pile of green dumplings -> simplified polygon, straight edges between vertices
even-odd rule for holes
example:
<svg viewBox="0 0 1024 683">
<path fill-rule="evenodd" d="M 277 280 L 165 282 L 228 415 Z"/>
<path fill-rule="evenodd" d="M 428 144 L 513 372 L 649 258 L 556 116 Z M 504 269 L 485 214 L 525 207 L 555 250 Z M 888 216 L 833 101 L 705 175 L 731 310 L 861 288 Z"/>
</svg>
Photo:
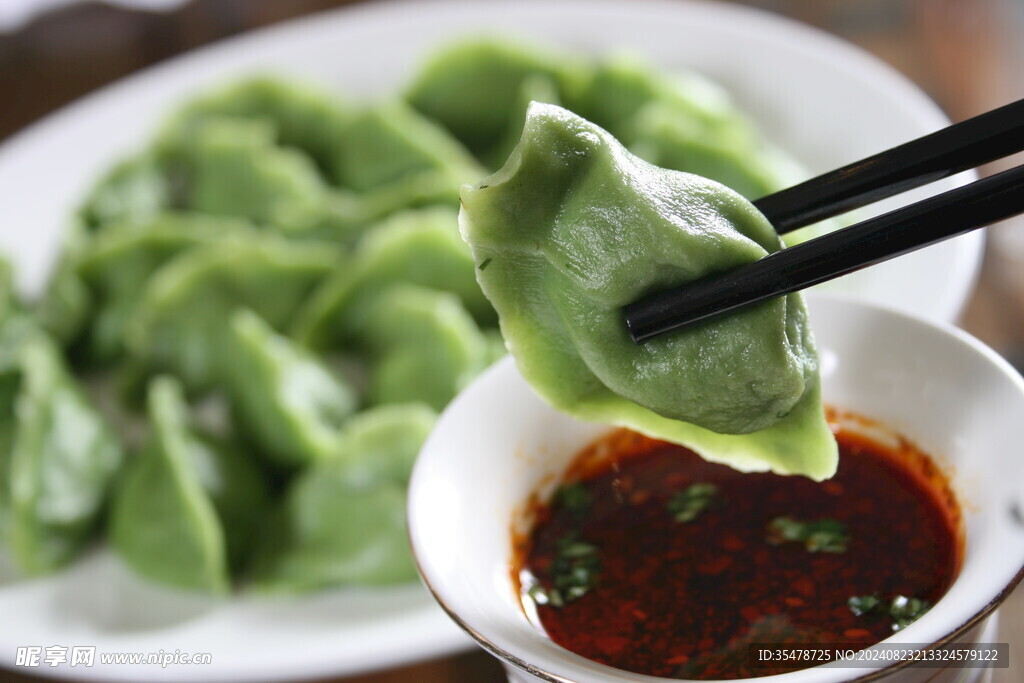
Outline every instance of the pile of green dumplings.
<svg viewBox="0 0 1024 683">
<path fill-rule="evenodd" d="M 412 464 L 437 415 L 461 388 L 505 352 L 494 310 L 478 286 L 473 256 L 459 235 L 459 188 L 501 167 L 521 135 L 529 101 L 563 105 L 608 130 L 634 153 L 659 165 L 709 176 L 752 198 L 786 187 L 801 173 L 785 155 L 764 142 L 718 88 L 694 76 L 670 76 L 631 56 L 593 62 L 508 42 L 477 40 L 451 45 L 434 54 L 399 95 L 366 104 L 282 78 L 252 77 L 202 95 L 169 115 L 146 148 L 115 165 L 83 199 L 46 292 L 30 305 L 17 301 L 5 272 L 0 289 L 0 537 L 16 565 L 28 575 L 56 571 L 101 537 L 142 577 L 181 588 L 220 594 L 238 586 L 270 591 L 303 591 L 338 585 L 397 583 L 415 578 L 405 531 L 405 491 Z"/>
</svg>

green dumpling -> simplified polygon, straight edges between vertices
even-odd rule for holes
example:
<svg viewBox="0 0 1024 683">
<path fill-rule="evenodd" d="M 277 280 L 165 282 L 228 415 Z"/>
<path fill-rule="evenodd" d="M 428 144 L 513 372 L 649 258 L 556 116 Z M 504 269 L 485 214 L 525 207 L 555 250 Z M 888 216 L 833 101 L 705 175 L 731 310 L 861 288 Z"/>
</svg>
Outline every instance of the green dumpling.
<svg viewBox="0 0 1024 683">
<path fill-rule="evenodd" d="M 149 442 L 130 464 L 115 492 L 109 525 L 110 540 L 121 557 L 140 574 L 152 580 L 182 588 L 220 593 L 228 590 L 231 572 L 237 572 L 247 559 L 269 499 L 266 484 L 250 458 L 226 442 L 198 432 L 191 426 L 181 386 L 169 378 L 156 378 L 150 385 L 147 403 L 153 430 Z"/>
<path fill-rule="evenodd" d="M 311 88 L 287 84 L 272 78 L 257 78 L 235 84 L 191 103 L 172 119 L 157 144 L 158 156 L 175 179 L 177 204 L 181 207 L 223 215 L 243 216 L 286 232 L 290 237 L 355 242 L 363 228 L 401 209 L 438 203 L 457 204 L 459 185 L 481 174 L 480 165 L 454 137 L 398 99 L 356 111 Z"/>
<path fill-rule="evenodd" d="M 495 313 L 475 280 L 472 253 L 459 236 L 457 211 L 446 207 L 432 207 L 402 212 L 369 229 L 353 252 L 351 267 L 338 269 L 317 291 L 298 313 L 292 331 L 297 338 L 314 347 L 345 346 L 354 343 L 356 331 L 363 326 L 376 298 L 396 283 L 412 284 L 455 293 L 482 326 L 494 326 Z"/>
<path fill-rule="evenodd" d="M 281 145 L 297 148 L 308 155 L 322 168 L 328 168 L 340 144 L 340 137 L 353 116 L 349 106 L 334 94 L 310 84 L 299 83 L 290 78 L 275 76 L 258 76 L 232 83 L 201 96 L 189 103 L 171 118 L 163 133 L 164 139 L 190 134 L 196 126 L 211 118 L 229 117 L 262 120 L 272 125 Z"/>
<path fill-rule="evenodd" d="M 182 178 L 184 207 L 190 210 L 215 215 L 240 217 L 288 231 L 300 230 L 327 202 L 329 191 L 311 158 L 299 149 L 278 145 L 271 122 L 259 119 L 219 117 L 203 119 L 190 128 L 188 137 L 163 142 L 163 155 L 173 160 Z"/>
<path fill-rule="evenodd" d="M 104 233 L 107 227 L 128 224 L 145 224 L 163 212 L 171 210 L 174 203 L 173 181 L 166 164 L 155 154 L 148 150 L 126 159 L 112 167 L 90 190 L 69 225 L 64 237 L 59 260 L 50 277 L 46 289 L 34 309 L 34 316 L 41 326 L 63 346 L 73 345 L 92 322 L 93 302 L 88 286 L 78 272 L 79 261 L 87 250 L 93 237 Z"/>
<path fill-rule="evenodd" d="M 491 348 L 486 338 L 454 294 L 411 285 L 398 284 L 389 289 L 374 300 L 373 308 L 358 336 L 358 343 L 370 359 L 368 399 L 373 404 L 411 402 L 423 402 L 438 410 L 443 409 L 456 393 L 485 368 L 491 358 Z"/>
<path fill-rule="evenodd" d="M 351 482 L 369 485 L 392 483 L 404 486 L 408 484 L 415 459 L 422 445 L 432 429 L 437 418 L 437 413 L 429 407 L 420 403 L 393 403 L 365 410 L 352 417 L 346 424 L 341 436 L 337 456 Z"/>
<path fill-rule="evenodd" d="M 81 221 L 73 220 L 64 235 L 60 256 L 41 296 L 32 308 L 32 318 L 59 344 L 66 347 L 78 339 L 89 323 L 93 303 L 87 286 L 77 272 L 78 260 L 90 241 L 92 235 Z"/>
<path fill-rule="evenodd" d="M 395 100 L 374 106 L 358 114 L 346 128 L 343 143 L 336 151 L 333 166 L 336 181 L 341 185 L 359 191 L 391 186 L 400 192 L 402 183 L 424 174 L 434 174 L 442 180 L 438 187 L 448 186 L 448 191 L 438 196 L 438 200 L 457 200 L 459 186 L 468 179 L 479 176 L 482 169 L 469 152 L 446 131 L 420 114 L 403 101 Z"/>
<path fill-rule="evenodd" d="M 416 574 L 409 547 L 405 521 L 405 489 L 412 463 L 434 422 L 435 414 L 423 405 L 392 405 L 377 407 L 354 416 L 342 433 L 342 446 L 336 457 L 317 463 L 300 473 L 291 483 L 282 502 L 268 524 L 253 569 L 253 582 L 258 590 L 280 592 L 295 592 L 346 584 L 384 585 L 415 580 Z"/>
<path fill-rule="evenodd" d="M 293 466 L 330 457 L 337 449 L 341 425 L 356 408 L 357 400 L 355 392 L 329 371 L 317 357 L 276 332 L 256 314 L 244 309 L 232 314 L 229 324 L 231 337 L 225 375 L 226 385 L 239 421 L 265 454 L 280 464 Z"/>
<path fill-rule="evenodd" d="M 348 481 L 342 468 L 335 463 L 319 465 L 301 473 L 290 486 L 282 507 L 270 519 L 264 533 L 267 540 L 255 563 L 252 579 L 256 590 L 271 592 L 299 592 L 346 584 L 384 585 L 415 580 L 416 572 L 408 550 L 405 522 L 405 493 L 399 486 L 359 486 Z"/>
<path fill-rule="evenodd" d="M 758 140 L 747 140 L 733 136 L 718 136 L 710 135 L 681 118 L 674 107 L 654 103 L 643 108 L 636 118 L 636 133 L 634 141 L 629 147 L 631 152 L 657 166 L 704 176 L 725 185 L 752 201 L 800 182 L 810 176 L 799 165 L 780 150 L 770 147 Z"/>
<path fill-rule="evenodd" d="M 517 100 L 513 107 L 515 115 L 509 119 L 503 132 L 494 145 L 488 150 L 485 160 L 490 168 L 498 168 L 503 165 L 519 141 L 525 121 L 526 114 L 529 104 L 534 101 L 551 104 L 563 104 L 557 82 L 549 74 L 535 73 L 524 78 L 520 84 Z"/>
<path fill-rule="evenodd" d="M 657 104 L 671 112 L 676 124 L 719 144 L 751 146 L 756 139 L 756 133 L 750 122 L 732 103 L 726 92 L 716 85 L 693 73 L 686 72 L 671 74 L 661 72 L 643 59 L 624 53 L 604 60 L 593 69 L 590 80 L 578 99 L 566 100 L 571 109 L 610 132 L 628 146 L 645 132 L 638 116 L 650 105 Z"/>
<path fill-rule="evenodd" d="M 522 118 L 521 98 L 524 82 L 538 76 L 547 78 L 561 97 L 568 100 L 583 87 L 588 72 L 582 62 L 568 55 L 553 53 L 533 45 L 493 39 L 475 39 L 452 44 L 434 53 L 406 91 L 406 99 L 419 111 L 442 124 L 473 152 L 481 158 L 495 157 L 495 146 L 500 145 L 510 124 Z"/>
<path fill-rule="evenodd" d="M 690 446 L 709 459 L 750 470 L 765 469 L 822 478 L 834 473 L 837 450 L 820 403 L 817 357 L 801 296 L 792 295 L 640 345 L 633 344 L 622 320 L 621 307 L 651 292 L 682 284 L 759 259 L 782 245 L 771 225 L 740 195 L 705 178 L 652 166 L 629 153 L 604 130 L 557 106 L 534 104 L 529 111 L 523 138 L 504 169 L 463 192 L 462 230 L 476 257 L 478 281 L 498 312 L 503 333 L 524 377 L 554 406 L 583 419 L 614 422 Z"/>
<path fill-rule="evenodd" d="M 236 308 L 250 308 L 276 329 L 286 329 L 299 306 L 328 274 L 343 262 L 341 251 L 333 245 L 304 242 L 291 242 L 272 235 L 262 234 L 241 239 L 227 238 L 183 252 L 165 264 L 149 280 L 126 330 L 126 342 L 130 351 L 152 371 L 163 371 L 175 374 L 192 390 L 203 390 L 222 379 L 229 341 L 228 320 Z"/>
<path fill-rule="evenodd" d="M 180 186 L 178 202 L 182 208 L 215 215 L 243 217 L 301 239 L 331 238 L 344 243 L 355 242 L 364 227 L 400 209 L 439 203 L 457 205 L 459 185 L 484 172 L 472 156 L 448 133 L 399 100 L 373 107 L 353 116 L 339 130 L 329 160 L 331 178 L 342 186 L 330 185 L 310 154 L 279 139 L 272 121 L 262 118 L 202 116 L 187 126 L 173 130 L 159 145 L 160 155 L 174 172 Z"/>
<path fill-rule="evenodd" d="M 91 240 L 77 261 L 76 273 L 88 288 L 93 305 L 93 312 L 88 324 L 86 344 L 90 359 L 100 362 L 113 361 L 123 353 L 125 328 L 132 317 L 149 279 L 160 267 L 177 255 L 193 247 L 229 238 L 238 239 L 253 229 L 246 221 L 230 218 L 205 216 L 200 214 L 168 214 L 156 215 L 148 220 L 112 225 Z"/>
<path fill-rule="evenodd" d="M 573 110 L 612 133 L 636 155 L 658 166 L 700 175 L 718 181 L 752 200 L 804 180 L 808 176 L 797 162 L 761 139 L 751 121 L 735 106 L 727 92 L 717 85 L 691 72 L 664 74 L 642 59 L 626 54 L 607 59 L 596 66 L 589 84 L 579 101 L 571 103 Z"/>
<path fill-rule="evenodd" d="M 94 186 L 78 211 L 78 216 L 83 226 L 90 230 L 99 230 L 109 224 L 147 220 L 170 207 L 173 202 L 172 182 L 167 168 L 157 156 L 148 151 L 129 158 L 115 166 Z"/>
<path fill-rule="evenodd" d="M 0 537 L 4 538 L 17 567 L 29 575 L 52 571 L 70 562 L 93 537 L 109 491 L 122 460 L 122 449 L 114 434 L 72 379 L 55 344 L 23 315 L 14 314 L 0 326 Z"/>
</svg>

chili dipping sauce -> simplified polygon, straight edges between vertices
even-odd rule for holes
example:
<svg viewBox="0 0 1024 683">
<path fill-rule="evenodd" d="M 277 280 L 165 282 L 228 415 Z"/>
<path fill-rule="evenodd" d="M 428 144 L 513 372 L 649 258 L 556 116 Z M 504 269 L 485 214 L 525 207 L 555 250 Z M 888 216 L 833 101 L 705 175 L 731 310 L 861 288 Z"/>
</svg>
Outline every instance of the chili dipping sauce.
<svg viewBox="0 0 1024 683">
<path fill-rule="evenodd" d="M 525 611 L 552 640 L 575 653 L 619 669 L 668 678 L 725 679 L 770 675 L 781 670 L 750 665 L 747 649 L 753 643 L 871 645 L 909 624 L 942 596 L 957 575 L 962 549 L 960 512 L 947 480 L 924 453 L 903 440 L 891 448 L 840 428 L 837 434 L 841 457 L 837 475 L 826 482 L 764 473 L 746 474 L 703 460 L 690 450 L 620 429 L 579 453 L 549 504 L 532 504 L 533 531 L 517 539 L 513 577 L 520 585 Z"/>
</svg>

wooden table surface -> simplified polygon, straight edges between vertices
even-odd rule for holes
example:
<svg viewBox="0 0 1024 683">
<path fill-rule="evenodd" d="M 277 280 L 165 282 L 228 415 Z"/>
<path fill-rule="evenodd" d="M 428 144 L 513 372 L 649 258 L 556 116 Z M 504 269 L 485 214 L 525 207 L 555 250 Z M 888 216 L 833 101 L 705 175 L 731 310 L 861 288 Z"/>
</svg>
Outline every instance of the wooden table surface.
<svg viewBox="0 0 1024 683">
<path fill-rule="evenodd" d="M 0 34 L 0 92 L 6 93 L 0 112 L 0 140 L 40 116 L 120 76 L 210 41 L 313 11 L 348 4 L 345 0 L 195 0 L 171 14 L 133 13 L 90 2 L 46 15 L 13 34 Z M 1024 3 L 1005 0 L 745 0 L 749 4 L 791 16 L 833 32 L 880 56 L 922 86 L 956 121 L 1024 96 L 1024 48 L 1016 39 L 1024 25 Z M 978 285 L 960 324 L 1018 364 L 1024 364 L 1024 278 L 1019 275 L 1024 263 L 1008 258 L 1011 225 L 990 229 L 989 249 Z M 498 663 L 480 650 L 357 677 L 324 679 L 323 683 L 483 683 L 505 681 Z M 1024 680 L 1024 589 L 1016 591 L 1002 608 L 999 639 L 1011 644 L 1011 669 L 995 671 L 994 683 L 1014 683 Z M 0 682 L 21 683 L 41 680 L 18 673 L 0 671 Z M 0 615 L 4 622 L 14 615 Z"/>
</svg>

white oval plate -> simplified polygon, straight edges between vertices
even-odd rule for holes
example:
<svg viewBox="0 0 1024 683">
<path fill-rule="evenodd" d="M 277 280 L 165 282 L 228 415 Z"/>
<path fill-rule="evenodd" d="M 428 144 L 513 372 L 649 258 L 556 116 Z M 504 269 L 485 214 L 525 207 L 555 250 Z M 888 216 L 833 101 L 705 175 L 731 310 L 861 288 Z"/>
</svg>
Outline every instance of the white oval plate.
<svg viewBox="0 0 1024 683">
<path fill-rule="evenodd" d="M 54 261 L 64 223 L 87 188 L 110 163 L 144 145 L 163 115 L 195 92 L 243 74 L 270 71 L 324 84 L 355 101 L 394 93 L 416 70 L 419 57 L 457 36 L 487 34 L 522 37 L 582 54 L 602 54 L 617 48 L 645 54 L 663 68 L 689 67 L 725 85 L 771 139 L 794 153 L 814 172 L 825 171 L 946 125 L 942 112 L 907 80 L 873 58 L 818 31 L 764 13 L 723 4 L 644 1 L 606 2 L 511 0 L 507 2 L 431 2 L 373 3 L 304 18 L 195 51 L 112 85 L 47 118 L 7 142 L 0 151 L 0 249 L 12 256 L 24 291 L 39 291 Z M 243 596 L 216 603 L 171 593 L 138 581 L 108 553 L 101 550 L 54 577 L 27 582 L 0 568 L 0 666 L 14 666 L 18 646 L 95 646 L 98 652 L 209 652 L 213 663 L 205 666 L 113 665 L 38 667 L 31 673 L 84 679 L 241 681 L 284 680 L 359 672 L 452 652 L 470 644 L 418 585 L 386 590 L 342 590 L 276 601 Z M 848 277 L 833 286 L 850 294 L 940 321 L 952 321 L 965 303 L 981 260 L 981 234 L 960 238 Z M 963 183 L 962 175 L 910 194 L 913 199 Z"/>
</svg>

